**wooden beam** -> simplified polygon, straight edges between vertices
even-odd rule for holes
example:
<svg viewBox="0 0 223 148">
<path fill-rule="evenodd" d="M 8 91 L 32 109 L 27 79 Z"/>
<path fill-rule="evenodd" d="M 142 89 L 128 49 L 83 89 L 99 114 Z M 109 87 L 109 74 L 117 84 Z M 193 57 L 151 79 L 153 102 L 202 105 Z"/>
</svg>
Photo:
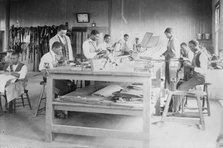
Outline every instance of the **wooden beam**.
<svg viewBox="0 0 223 148">
<path fill-rule="evenodd" d="M 112 13 L 112 0 L 108 0 L 108 33 L 111 34 L 111 27 Z"/>
<path fill-rule="evenodd" d="M 131 108 L 127 106 L 126 107 L 124 106 L 111 106 L 93 105 L 83 104 L 73 103 L 69 102 L 69 103 L 58 102 L 54 102 L 53 105 L 55 110 L 61 110 L 72 111 L 83 112 L 98 113 L 111 114 L 124 115 L 141 116 L 142 114 L 142 109 L 139 109 Z"/>
<path fill-rule="evenodd" d="M 52 127 L 52 131 L 55 133 L 63 133 L 79 135 L 94 136 L 98 136 L 112 138 L 121 138 L 125 139 L 140 140 L 145 140 L 149 141 L 149 135 L 148 133 L 138 132 L 128 132 L 115 130 L 109 129 L 94 128 L 88 127 L 79 127 L 75 126 L 59 125 L 53 125 Z"/>
</svg>

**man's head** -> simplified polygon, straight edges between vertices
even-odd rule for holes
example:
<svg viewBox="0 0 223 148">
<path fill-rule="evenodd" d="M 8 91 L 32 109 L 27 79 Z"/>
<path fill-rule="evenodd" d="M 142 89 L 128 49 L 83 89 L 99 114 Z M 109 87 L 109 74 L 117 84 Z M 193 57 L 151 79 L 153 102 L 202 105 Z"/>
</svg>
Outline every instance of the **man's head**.
<svg viewBox="0 0 223 148">
<path fill-rule="evenodd" d="M 104 40 L 106 43 L 110 43 L 111 37 L 111 35 L 107 34 L 104 35 Z"/>
<path fill-rule="evenodd" d="M 164 32 L 167 38 L 170 39 L 173 35 L 173 29 L 168 27 L 167 29 L 166 27 L 166 30 Z"/>
<path fill-rule="evenodd" d="M 186 49 L 187 48 L 187 44 L 184 42 L 180 44 L 180 46 L 182 49 Z"/>
<path fill-rule="evenodd" d="M 52 45 L 52 51 L 57 55 L 61 55 L 63 47 L 61 43 L 59 42 L 54 42 Z"/>
<path fill-rule="evenodd" d="M 67 26 L 62 24 L 62 26 L 61 24 L 58 28 L 58 33 L 56 34 L 58 34 L 62 37 L 64 37 L 67 33 Z"/>
<path fill-rule="evenodd" d="M 17 52 L 12 52 L 12 53 L 10 57 L 11 62 L 13 65 L 17 65 L 19 61 L 19 53 Z"/>
<path fill-rule="evenodd" d="M 139 42 L 139 38 L 137 36 L 135 39 L 135 43 L 138 44 Z"/>
<path fill-rule="evenodd" d="M 192 40 L 190 41 L 189 42 L 189 47 L 191 50 L 191 51 L 195 53 L 198 49 L 197 47 L 199 46 L 199 42 L 196 40 Z"/>
<path fill-rule="evenodd" d="M 94 41 L 97 41 L 99 38 L 99 32 L 96 30 L 92 30 L 90 34 L 90 39 Z"/>
<path fill-rule="evenodd" d="M 128 34 L 124 34 L 124 40 L 127 42 L 129 38 L 129 35 Z"/>
</svg>

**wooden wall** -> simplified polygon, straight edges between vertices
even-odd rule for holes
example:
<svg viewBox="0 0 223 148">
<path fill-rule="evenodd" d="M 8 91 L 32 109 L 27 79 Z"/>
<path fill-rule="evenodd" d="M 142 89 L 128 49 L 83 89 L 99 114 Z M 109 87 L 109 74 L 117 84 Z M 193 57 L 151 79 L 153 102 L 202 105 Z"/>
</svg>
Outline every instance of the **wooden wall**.
<svg viewBox="0 0 223 148">
<path fill-rule="evenodd" d="M 6 27 L 5 25 L 6 21 L 5 23 L 6 17 L 6 0 L 0 0 L 0 29 L 1 33 L 0 42 L 0 52 L 2 52 L 5 48 L 6 41 L 5 32 Z"/>
<path fill-rule="evenodd" d="M 211 33 L 211 0 L 124 0 L 124 15 L 128 23 L 126 24 L 122 22 L 120 13 L 121 9 L 121 0 L 117 1 L 113 1 L 112 22 L 112 26 L 111 28 L 113 36 L 115 34 L 121 36 L 122 33 L 129 33 L 133 36 L 137 36 L 142 37 L 146 31 L 152 32 L 163 37 L 161 38 L 165 41 L 163 33 L 166 27 L 170 27 L 174 28 L 177 37 L 179 41 L 188 41 L 191 39 L 195 38 L 197 33 L 202 32 L 207 32 Z M 122 23 L 121 27 L 114 27 L 116 26 L 120 26 L 121 21 Z"/>
<path fill-rule="evenodd" d="M 86 12 L 90 13 L 91 17 L 91 22 L 95 22 L 100 26 L 108 26 L 108 4 L 107 0 L 52 0 L 18 0 L 11 3 L 12 10 L 11 15 L 12 21 L 11 19 L 11 24 L 15 24 L 19 23 L 20 26 L 33 26 L 54 25 L 58 25 L 67 22 L 70 24 L 70 27 L 77 26 L 91 26 L 91 23 L 78 24 L 76 21 L 76 17 L 75 14 L 79 12 Z"/>
<path fill-rule="evenodd" d="M 173 27 L 177 37 L 180 42 L 184 41 L 187 42 L 192 39 L 196 38 L 197 33 L 212 33 L 212 7 L 211 9 L 212 1 L 210 0 L 123 0 L 124 15 L 127 21 L 127 24 L 123 22 L 121 15 L 122 9 L 122 0 L 50 0 L 18 0 L 11 3 L 11 10 L 12 24 L 19 23 L 20 26 L 31 26 L 60 24 L 65 22 L 69 22 L 69 27 L 80 26 L 90 26 L 90 23 L 84 24 L 77 24 L 75 16 L 75 12 L 87 12 L 91 13 L 91 22 L 97 23 L 97 26 L 110 27 L 112 37 L 114 41 L 120 39 L 124 33 L 129 33 L 132 40 L 136 37 L 142 38 L 145 32 L 152 32 L 156 35 L 161 36 L 161 40 L 165 46 L 166 39 L 163 33 L 166 27 Z"/>
</svg>

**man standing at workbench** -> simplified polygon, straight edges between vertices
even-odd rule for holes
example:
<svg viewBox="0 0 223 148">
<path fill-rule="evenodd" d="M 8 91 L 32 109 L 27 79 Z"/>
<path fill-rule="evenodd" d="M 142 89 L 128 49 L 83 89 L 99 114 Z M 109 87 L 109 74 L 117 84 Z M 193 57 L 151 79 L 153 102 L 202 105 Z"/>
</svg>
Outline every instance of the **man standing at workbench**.
<svg viewBox="0 0 223 148">
<path fill-rule="evenodd" d="M 58 31 L 56 35 L 50 39 L 49 44 L 50 50 L 52 50 L 52 46 L 54 42 L 60 42 L 63 47 L 62 51 L 63 55 L 64 56 L 66 61 L 72 61 L 74 60 L 72 47 L 71 44 L 70 38 L 66 35 L 67 33 L 67 26 L 65 25 L 61 25 L 58 27 Z"/>
</svg>

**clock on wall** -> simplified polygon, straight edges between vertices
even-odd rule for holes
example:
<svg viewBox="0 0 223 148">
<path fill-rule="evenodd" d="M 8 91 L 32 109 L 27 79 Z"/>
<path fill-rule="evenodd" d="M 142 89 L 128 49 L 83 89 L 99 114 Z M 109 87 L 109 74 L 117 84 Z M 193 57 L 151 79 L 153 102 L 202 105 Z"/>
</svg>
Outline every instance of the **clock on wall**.
<svg viewBox="0 0 223 148">
<path fill-rule="evenodd" d="M 77 22 L 80 23 L 89 23 L 90 21 L 90 17 L 89 13 L 76 13 Z"/>
</svg>

